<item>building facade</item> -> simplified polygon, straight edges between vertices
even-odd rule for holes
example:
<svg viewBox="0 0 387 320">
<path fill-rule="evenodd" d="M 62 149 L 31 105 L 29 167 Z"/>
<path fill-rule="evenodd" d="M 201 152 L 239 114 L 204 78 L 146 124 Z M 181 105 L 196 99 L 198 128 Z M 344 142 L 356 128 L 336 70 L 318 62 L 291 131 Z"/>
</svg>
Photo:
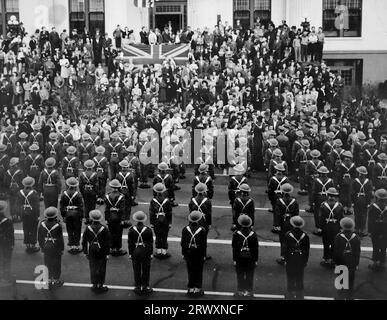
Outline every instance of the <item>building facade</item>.
<svg viewBox="0 0 387 320">
<path fill-rule="evenodd" d="M 55 26 L 58 31 L 74 29 L 82 30 L 86 28 L 92 32 L 97 28 L 112 34 L 117 25 L 128 26 L 137 36 L 142 27 L 153 28 L 157 27 L 161 28 L 169 22 L 174 30 L 183 29 L 188 26 L 195 28 L 213 27 L 220 20 L 224 23 L 235 24 L 237 20 L 246 27 L 253 26 L 258 17 L 263 22 L 273 21 L 276 25 L 285 20 L 288 25 L 299 27 L 306 17 L 312 26 L 323 27 L 326 38 L 324 50 L 324 58 L 331 67 L 342 73 L 347 85 L 384 82 L 387 78 L 387 25 L 383 22 L 387 14 L 387 1 L 383 0 L 108 0 L 0 0 L 0 33 L 5 32 L 9 18 L 13 15 L 22 21 L 27 31 L 31 32 L 44 26 Z"/>
</svg>

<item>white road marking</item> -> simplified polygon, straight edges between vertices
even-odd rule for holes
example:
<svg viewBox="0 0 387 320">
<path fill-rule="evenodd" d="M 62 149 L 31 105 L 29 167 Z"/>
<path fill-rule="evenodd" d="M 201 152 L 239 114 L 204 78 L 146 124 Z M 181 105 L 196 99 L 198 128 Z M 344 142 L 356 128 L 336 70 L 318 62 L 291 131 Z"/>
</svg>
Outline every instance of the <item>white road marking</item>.
<svg viewBox="0 0 387 320">
<path fill-rule="evenodd" d="M 222 206 L 212 205 L 212 208 L 219 209 L 227 209 L 231 210 L 231 206 Z M 255 208 L 255 210 L 260 211 L 267 211 L 271 208 Z M 144 206 L 149 206 L 149 203 L 141 202 L 140 201 L 139 205 Z M 179 207 L 188 207 L 188 204 L 180 204 L 179 202 Z M 299 210 L 300 212 L 304 213 L 307 211 L 303 210 Z"/>
<path fill-rule="evenodd" d="M 223 245 L 227 245 L 231 246 L 232 242 L 231 240 L 212 239 L 208 239 L 207 242 L 208 244 Z M 278 242 L 264 242 L 260 241 L 259 243 L 260 247 L 267 247 L 280 248 L 280 243 Z M 180 243 L 181 239 L 182 238 L 174 237 L 168 237 L 168 242 Z M 311 244 L 309 248 L 313 249 L 323 250 L 323 245 Z M 362 252 L 372 252 L 374 248 L 370 247 L 363 247 L 361 248 Z M 18 235 L 24 235 L 23 230 L 15 230 L 15 234 Z M 127 241 L 127 235 L 123 235 L 122 239 Z M 68 233 L 64 233 L 64 237 L 68 237 Z"/>
<path fill-rule="evenodd" d="M 153 288 L 154 292 L 169 293 L 175 293 L 184 294 L 188 291 L 181 289 L 175 289 Z M 284 295 L 257 294 L 254 294 L 254 298 L 269 299 L 284 299 Z M 206 291 L 205 292 L 206 295 L 219 296 L 224 296 L 233 297 L 234 293 L 230 292 Z M 64 283 L 64 287 L 87 288 L 91 288 L 91 284 L 75 283 Z M 122 290 L 129 291 L 134 289 L 134 287 L 128 286 L 107 285 L 109 289 L 118 290 Z M 305 296 L 305 300 L 334 300 L 333 298 L 325 297 Z M 31 285 L 35 285 L 35 281 L 17 280 L 16 281 L 17 284 Z"/>
</svg>

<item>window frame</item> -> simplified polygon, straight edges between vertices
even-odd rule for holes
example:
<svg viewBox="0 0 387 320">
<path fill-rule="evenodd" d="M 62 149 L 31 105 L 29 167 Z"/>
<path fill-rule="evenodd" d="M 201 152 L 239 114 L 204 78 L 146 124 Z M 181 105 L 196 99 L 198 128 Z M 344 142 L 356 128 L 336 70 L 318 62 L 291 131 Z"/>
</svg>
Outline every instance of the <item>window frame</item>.
<svg viewBox="0 0 387 320">
<path fill-rule="evenodd" d="M 322 25 L 324 34 L 328 38 L 361 38 L 363 34 L 363 8 L 364 0 L 333 0 L 337 3 L 335 8 L 327 8 L 326 3 L 332 0 L 322 0 Z M 334 27 L 335 20 L 337 16 L 335 12 L 336 8 L 342 1 L 347 4 L 349 2 L 358 3 L 359 6 L 357 8 L 353 8 L 349 5 L 349 10 L 348 25 L 349 29 L 345 30 L 339 30 Z M 357 23 L 358 24 L 357 28 L 350 28 L 352 23 L 354 23 L 354 19 L 358 20 Z M 325 18 L 329 13 L 333 18 Z M 331 25 L 329 30 L 326 29 L 327 25 Z"/>
<path fill-rule="evenodd" d="M 14 10 L 10 11 L 7 10 L 7 0 L 0 0 L 0 28 L 1 26 L 0 33 L 4 36 L 6 36 L 7 32 L 8 21 L 11 16 L 15 15 L 17 19 L 20 23 L 20 0 L 16 0 L 17 4 L 17 11 Z"/>
<path fill-rule="evenodd" d="M 106 18 L 105 11 L 106 5 L 106 1 L 102 0 L 102 4 L 103 6 L 102 11 L 95 10 L 91 9 L 90 5 L 92 0 L 84 0 L 84 11 L 72 11 L 72 1 L 74 0 L 69 0 L 69 23 L 70 33 L 74 29 L 73 14 L 78 14 L 83 13 L 83 19 L 78 20 L 83 23 L 85 27 L 81 30 L 77 29 L 78 34 L 82 34 L 84 32 L 84 28 L 86 28 L 89 34 L 94 34 L 96 27 L 93 25 L 99 26 L 101 34 L 105 33 Z M 92 15 L 98 15 L 98 14 L 102 15 L 103 19 L 99 25 L 95 23 L 99 20 L 92 19 Z M 102 24 L 103 28 L 100 28 Z"/>
<path fill-rule="evenodd" d="M 268 18 L 263 20 L 268 23 L 271 21 L 272 13 L 272 0 L 233 0 L 233 22 L 234 28 L 236 25 L 236 21 L 241 20 L 241 25 L 245 27 L 252 28 L 257 18 L 264 13 L 268 14 Z M 237 15 L 244 15 L 247 17 L 242 19 Z M 264 7 L 268 7 L 268 9 L 261 9 Z M 245 4 L 241 5 L 242 2 L 245 2 Z M 257 3 L 261 5 L 256 6 Z M 245 5 L 247 1 L 247 6 Z M 247 24 L 247 20 L 249 21 Z"/>
</svg>

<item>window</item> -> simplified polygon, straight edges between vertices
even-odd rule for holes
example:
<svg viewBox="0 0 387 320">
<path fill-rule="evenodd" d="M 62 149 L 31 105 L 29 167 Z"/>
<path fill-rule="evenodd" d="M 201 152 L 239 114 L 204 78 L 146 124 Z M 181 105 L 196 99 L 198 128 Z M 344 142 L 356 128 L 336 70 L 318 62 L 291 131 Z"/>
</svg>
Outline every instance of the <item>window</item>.
<svg viewBox="0 0 387 320">
<path fill-rule="evenodd" d="M 262 23 L 266 26 L 271 20 L 271 0 L 255 0 L 254 3 L 254 21 L 255 21 L 259 18 Z"/>
<path fill-rule="evenodd" d="M 77 29 L 78 33 L 83 33 L 85 28 L 92 34 L 94 34 L 96 29 L 100 30 L 102 34 L 105 32 L 105 15 L 104 0 L 70 0 L 70 30 Z"/>
<path fill-rule="evenodd" d="M 19 0 L 0 0 L 0 34 L 5 34 L 6 32 L 9 28 L 8 26 L 8 22 L 12 16 L 16 17 L 17 21 L 19 21 Z"/>
<path fill-rule="evenodd" d="M 323 28 L 324 32 L 327 37 L 361 37 L 362 21 L 362 0 L 323 0 Z"/>
<path fill-rule="evenodd" d="M 234 27 L 237 23 L 237 20 L 240 20 L 241 25 L 245 28 L 250 28 L 253 22 L 259 17 L 262 23 L 267 24 L 271 19 L 271 0 L 234 0 L 233 4 L 234 8 Z"/>
</svg>

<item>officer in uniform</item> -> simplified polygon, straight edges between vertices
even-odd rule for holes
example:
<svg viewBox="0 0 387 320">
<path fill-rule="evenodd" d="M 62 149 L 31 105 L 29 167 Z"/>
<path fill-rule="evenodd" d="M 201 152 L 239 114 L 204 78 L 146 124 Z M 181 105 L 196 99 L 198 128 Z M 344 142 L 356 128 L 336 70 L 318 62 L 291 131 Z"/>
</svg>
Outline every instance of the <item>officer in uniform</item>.
<svg viewBox="0 0 387 320">
<path fill-rule="evenodd" d="M 77 191 L 79 184 L 78 180 L 73 177 L 66 179 L 67 190 L 63 191 L 63 192 L 60 198 L 60 213 L 66 224 L 66 228 L 68 233 L 68 239 L 69 253 L 73 254 L 77 254 L 81 252 L 80 243 L 81 234 L 82 220 L 84 216 L 84 200 L 81 193 Z"/>
<path fill-rule="evenodd" d="M 165 259 L 170 257 L 170 254 L 167 252 L 168 248 L 168 244 L 167 240 L 169 231 L 172 225 L 172 206 L 170 201 L 166 194 L 167 189 L 163 183 L 157 183 L 153 188 L 154 194 L 155 192 L 155 197 L 151 200 L 149 210 L 150 223 L 155 233 L 156 239 L 155 243 L 156 251 L 155 257 L 161 259 Z"/>
<path fill-rule="evenodd" d="M 201 164 L 198 169 L 199 173 L 194 179 L 192 189 L 192 196 L 195 197 L 197 196 L 195 189 L 198 184 L 201 183 L 205 184 L 207 187 L 207 195 L 209 199 L 212 199 L 214 194 L 214 187 L 212 178 L 208 175 L 208 165 L 204 164 Z"/>
<path fill-rule="evenodd" d="M 328 200 L 320 206 L 320 226 L 322 230 L 322 236 L 324 249 L 323 260 L 321 263 L 322 266 L 329 267 L 333 267 L 333 249 L 334 241 L 336 236 L 340 231 L 340 222 L 344 215 L 344 209 L 341 203 L 338 202 L 337 199 L 339 195 L 338 191 L 334 187 L 327 190 Z"/>
<path fill-rule="evenodd" d="M 14 155 L 14 149 L 16 145 L 17 141 L 16 136 L 13 132 L 14 132 L 14 128 L 12 126 L 8 126 L 5 130 L 6 132 L 4 136 L 3 137 L 3 142 L 5 146 L 6 144 L 6 152 L 9 157 L 13 157 Z"/>
<path fill-rule="evenodd" d="M 140 175 L 140 162 L 137 156 L 136 155 L 136 148 L 133 146 L 129 146 L 127 149 L 128 154 L 125 159 L 127 160 L 129 164 L 129 168 L 133 175 L 134 182 L 132 206 L 137 206 L 138 204 L 136 201 L 138 186 L 138 182 Z"/>
<path fill-rule="evenodd" d="M 106 186 L 108 178 L 108 160 L 105 156 L 105 148 L 102 146 L 98 146 L 95 150 L 97 154 L 93 159 L 95 166 L 97 175 L 98 183 L 97 198 L 98 196 L 97 203 L 102 204 L 103 204 L 103 197 L 105 196 L 106 192 Z"/>
<path fill-rule="evenodd" d="M 358 167 L 363 166 L 365 165 L 364 160 L 364 155 L 366 144 L 366 137 L 364 133 L 360 131 L 359 131 L 357 135 L 358 141 L 355 142 L 353 148 L 354 161 L 356 166 Z"/>
<path fill-rule="evenodd" d="M 115 179 L 110 182 L 109 186 L 114 190 L 105 196 L 105 216 L 111 236 L 111 255 L 116 257 L 126 255 L 128 252 L 122 249 L 122 235 L 124 227 L 126 227 L 130 225 L 129 221 L 130 217 L 125 210 L 125 196 L 119 191 L 122 187 L 119 181 Z"/>
<path fill-rule="evenodd" d="M 371 203 L 373 190 L 373 186 L 371 180 L 367 179 L 368 173 L 366 168 L 362 166 L 356 169 L 358 173 L 358 177 L 354 179 L 352 187 L 352 202 L 354 211 L 355 219 L 356 233 L 361 237 L 366 236 L 365 230 L 367 217 L 367 210 Z"/>
<path fill-rule="evenodd" d="M 21 165 L 21 169 L 24 171 L 22 172 L 26 172 L 26 168 L 24 167 L 25 161 L 28 155 L 29 151 L 30 144 L 29 143 L 27 140 L 28 136 L 25 132 L 23 132 L 19 135 L 20 141 L 16 143 L 15 150 L 15 156 L 19 158 L 19 161 L 22 166 Z"/>
<path fill-rule="evenodd" d="M 149 284 L 151 263 L 153 252 L 153 234 L 152 229 L 144 225 L 147 219 L 146 213 L 140 211 L 133 214 L 133 219 L 136 223 L 136 225 L 130 228 L 128 234 L 128 241 L 129 257 L 132 261 L 134 274 L 135 286 L 134 292 L 137 294 L 151 294 L 153 291 Z"/>
<path fill-rule="evenodd" d="M 79 180 L 79 189 L 81 193 L 84 200 L 84 208 L 85 224 L 89 224 L 90 221 L 89 216 L 89 212 L 96 209 L 97 193 L 99 188 L 98 184 L 99 182 L 97 174 L 94 170 L 95 166 L 95 162 L 92 160 L 88 160 L 84 162 L 85 171 L 80 175 Z"/>
<path fill-rule="evenodd" d="M 7 210 L 7 205 L 5 201 L 0 201 L 0 284 L 7 285 L 11 285 L 11 259 L 15 241 L 14 236 L 14 229 L 12 221 L 7 218 L 5 214 L 6 208 Z"/>
<path fill-rule="evenodd" d="M 93 145 L 94 149 L 94 150 L 102 144 L 101 137 L 97 134 L 99 134 L 99 131 L 97 127 L 92 127 L 90 130 L 90 140 Z"/>
<path fill-rule="evenodd" d="M 334 137 L 334 133 L 332 132 L 328 132 L 326 138 L 327 136 L 327 142 L 326 140 L 322 148 L 322 158 L 325 164 L 331 169 L 330 165 L 329 156 L 333 150 L 334 140 L 333 142 Z"/>
<path fill-rule="evenodd" d="M 353 180 L 356 176 L 356 169 L 355 165 L 352 161 L 353 156 L 351 152 L 345 151 L 342 155 L 343 159 L 342 163 L 337 167 L 336 166 L 336 171 L 334 177 L 335 182 L 340 194 L 339 199 L 340 202 L 344 207 L 345 214 L 347 214 L 351 208 L 352 200 L 351 202 L 352 186 Z"/>
<path fill-rule="evenodd" d="M 296 155 L 295 159 L 296 169 L 298 172 L 298 180 L 300 184 L 300 191 L 297 193 L 300 195 L 307 195 L 307 185 L 306 168 L 307 164 L 310 159 L 310 144 L 309 140 L 304 139 L 301 142 L 302 147 L 299 149 Z"/>
<path fill-rule="evenodd" d="M 110 173 L 113 180 L 116 177 L 119 170 L 119 163 L 122 159 L 123 157 L 122 152 L 123 150 L 119 135 L 116 131 L 111 136 L 112 141 L 108 143 L 107 150 L 110 169 Z"/>
<path fill-rule="evenodd" d="M 313 194 L 312 192 L 314 181 L 318 176 L 318 169 L 322 167 L 324 165 L 322 161 L 318 159 L 321 155 L 321 153 L 317 150 L 312 150 L 309 155 L 313 158 L 307 162 L 305 173 L 307 182 L 308 189 L 309 209 L 305 211 L 312 213 L 314 212 L 313 201 L 313 197 L 312 199 Z"/>
<path fill-rule="evenodd" d="M 30 145 L 36 144 L 39 148 L 38 150 L 43 151 L 44 151 L 43 134 L 40 132 L 41 128 L 40 124 L 36 124 L 34 125 L 33 126 L 33 131 L 30 135 L 29 139 Z"/>
<path fill-rule="evenodd" d="M 312 190 L 312 206 L 314 209 L 314 218 L 316 230 L 313 233 L 314 235 L 321 236 L 322 232 L 320 225 L 320 220 L 319 216 L 321 204 L 327 201 L 328 197 L 327 192 L 330 188 L 334 188 L 334 183 L 332 179 L 328 177 L 329 171 L 327 167 L 323 166 L 317 170 L 318 174 L 313 183 Z"/>
<path fill-rule="evenodd" d="M 369 207 L 368 212 L 368 231 L 371 235 L 373 250 L 372 256 L 373 264 L 368 267 L 373 271 L 377 271 L 384 270 L 385 266 L 386 257 L 387 239 L 387 191 L 384 189 L 378 189 L 375 193 L 376 202 Z"/>
<path fill-rule="evenodd" d="M 10 159 L 8 155 L 6 153 L 6 149 L 7 149 L 6 145 L 1 144 L 0 147 L 0 199 L 5 199 L 7 193 L 9 189 L 8 188 L 7 189 L 5 184 L 6 180 L 7 172 L 9 168 L 9 163 Z"/>
<path fill-rule="evenodd" d="M 93 143 L 90 141 L 91 139 L 89 134 L 86 133 L 82 135 L 82 141 L 80 144 L 78 148 L 78 159 L 84 164 L 87 160 L 92 159 L 95 153 L 95 149 Z"/>
<path fill-rule="evenodd" d="M 148 139 L 148 135 L 144 132 L 140 134 L 138 146 L 140 163 L 140 184 L 139 188 L 144 189 L 149 189 L 150 187 L 148 183 L 149 170 L 151 165 L 148 158 L 149 157 L 151 156 L 151 145 Z"/>
<path fill-rule="evenodd" d="M 265 168 L 269 175 L 269 168 L 271 160 L 272 160 L 274 151 L 278 148 L 278 141 L 275 139 L 268 139 L 269 147 L 265 152 L 264 155 L 264 166 Z"/>
<path fill-rule="evenodd" d="M 296 156 L 299 150 L 302 149 L 302 145 L 301 141 L 304 139 L 304 132 L 300 130 L 296 132 L 296 139 L 293 144 L 292 146 L 291 153 L 291 157 L 293 164 L 293 169 L 294 169 L 298 168 L 298 164 L 295 162 Z M 296 179 L 298 179 L 298 177 L 299 176 L 295 175 Z"/>
<path fill-rule="evenodd" d="M 214 181 L 215 179 L 215 167 L 213 158 L 215 150 L 213 144 L 214 143 L 212 138 L 210 137 L 206 137 L 205 140 L 205 144 L 200 150 L 200 151 L 202 158 L 203 163 L 208 165 L 208 170 L 209 174 Z"/>
<path fill-rule="evenodd" d="M 372 175 L 377 161 L 377 157 L 379 153 L 378 149 L 376 149 L 376 141 L 373 139 L 369 139 L 371 140 L 368 140 L 365 147 L 364 158 L 364 163 L 367 168 L 368 168 L 369 176 L 370 179 L 374 179 Z M 376 183 L 373 180 L 374 184 Z"/>
<path fill-rule="evenodd" d="M 232 209 L 233 213 L 233 224 L 231 230 L 232 231 L 238 230 L 242 227 L 238 223 L 238 219 L 240 215 L 245 215 L 249 216 L 252 221 L 252 225 L 254 226 L 255 216 L 255 207 L 254 200 L 249 196 L 251 189 L 248 184 L 243 183 L 239 188 L 239 193 L 238 197 L 234 201 Z"/>
<path fill-rule="evenodd" d="M 63 128 L 63 133 L 59 133 L 59 142 L 62 147 L 60 159 L 62 160 L 65 157 L 66 153 L 68 154 L 67 150 L 69 147 L 74 145 L 74 142 L 73 137 L 70 133 L 70 126 L 66 125 L 64 125 Z M 74 153 L 75 155 L 76 150 L 76 148 Z"/>
<path fill-rule="evenodd" d="M 45 208 L 53 207 L 57 207 L 58 205 L 59 196 L 61 192 L 62 185 L 61 180 L 59 173 L 55 168 L 56 164 L 55 158 L 49 157 L 45 162 L 45 169 L 41 172 L 38 184 L 38 190 L 43 196 Z"/>
<path fill-rule="evenodd" d="M 67 154 L 68 155 L 63 158 L 62 165 L 62 174 L 65 180 L 66 180 L 72 177 L 78 178 L 79 174 L 79 167 L 80 167 L 79 163 L 79 159 L 75 156 L 76 152 L 76 148 L 73 146 L 71 146 L 66 149 Z"/>
<path fill-rule="evenodd" d="M 282 164 L 285 168 L 285 175 L 288 175 L 288 167 L 286 161 L 282 160 L 283 154 L 283 152 L 279 149 L 275 149 L 272 154 L 272 158 L 270 161 L 268 173 L 268 177 L 267 181 L 269 181 L 271 177 L 275 175 L 275 166 Z"/>
<path fill-rule="evenodd" d="M 245 169 L 242 165 L 238 164 L 232 169 L 234 175 L 231 174 L 228 186 L 228 195 L 231 207 L 233 207 L 234 202 L 237 196 L 238 196 L 239 188 L 242 184 L 247 184 L 247 179 L 244 175 L 245 173 Z"/>
<path fill-rule="evenodd" d="M 334 142 L 332 150 L 328 156 L 328 160 L 326 163 L 331 171 L 334 172 L 338 166 L 340 166 L 343 159 L 343 154 L 346 150 L 342 149 L 343 144 L 341 140 L 337 138 Z"/>
<path fill-rule="evenodd" d="M 22 182 L 24 175 L 18 166 L 19 162 L 19 158 L 11 158 L 9 164 L 9 168 L 6 173 L 5 180 L 4 184 L 9 193 L 9 197 L 10 211 L 12 218 L 13 222 L 17 222 L 21 220 L 17 206 L 17 197 L 19 192 L 22 188 Z"/>
<path fill-rule="evenodd" d="M 281 248 L 280 258 L 276 260 L 278 264 L 283 265 L 285 262 L 285 236 L 288 232 L 292 230 L 290 223 L 291 218 L 299 215 L 299 205 L 296 199 L 290 195 L 293 193 L 294 189 L 292 185 L 288 183 L 281 186 L 281 191 L 284 197 L 279 197 L 276 204 L 275 209 L 276 221 L 279 232 L 279 237 Z"/>
<path fill-rule="evenodd" d="M 309 259 L 310 243 L 309 236 L 302 229 L 305 224 L 304 220 L 299 216 L 295 216 L 290 219 L 290 224 L 293 229 L 285 234 L 284 243 L 284 257 L 286 265 L 287 285 L 287 290 L 286 299 L 293 300 L 295 299 L 300 300 L 304 299 L 304 270 L 307 265 Z"/>
<path fill-rule="evenodd" d="M 286 170 L 283 165 L 277 165 L 275 168 L 276 172 L 274 176 L 270 178 L 268 185 L 268 196 L 271 203 L 272 207 L 273 208 L 268 211 L 273 213 L 273 222 L 275 218 L 274 212 L 276 203 L 278 198 L 281 194 L 281 186 L 286 183 L 290 183 L 289 182 L 288 178 L 284 175 L 285 170 Z M 278 225 L 274 222 L 273 227 L 274 225 L 273 231 L 279 231 L 277 227 L 275 226 Z"/>
<path fill-rule="evenodd" d="M 19 207 L 19 214 L 22 218 L 23 226 L 24 239 L 24 243 L 26 246 L 26 253 L 35 253 L 39 251 L 39 247 L 36 247 L 37 240 L 37 236 L 38 220 L 40 216 L 40 202 L 38 193 L 33 189 L 35 183 L 35 179 L 31 177 L 25 177 L 22 182 L 24 188 L 20 190 L 17 196 L 17 203 Z"/>
<path fill-rule="evenodd" d="M 125 210 L 126 214 L 130 216 L 131 211 L 131 207 L 134 197 L 134 183 L 135 185 L 133 173 L 131 172 L 129 168 L 130 166 L 127 160 L 124 160 L 119 163 L 119 165 L 121 169 L 118 173 L 116 179 L 120 182 L 121 186 L 120 192 L 124 195 L 125 199 Z"/>
<path fill-rule="evenodd" d="M 180 170 L 180 164 L 181 148 L 179 139 L 176 135 L 172 135 L 170 139 L 170 143 L 172 147 L 170 163 L 170 166 L 175 185 L 179 184 Z"/>
<path fill-rule="evenodd" d="M 54 158 L 55 160 L 58 165 L 61 159 L 60 155 L 61 153 L 61 147 L 58 141 L 58 135 L 55 133 L 53 132 L 49 134 L 49 139 L 51 140 L 47 142 L 46 145 L 45 152 L 46 158 Z"/>
<path fill-rule="evenodd" d="M 387 189 L 387 156 L 384 152 L 378 155 L 379 162 L 374 166 L 373 176 L 372 179 L 375 185 L 376 190 L 381 189 Z"/>
<path fill-rule="evenodd" d="M 44 160 L 42 156 L 39 152 L 39 146 L 35 144 L 34 144 L 29 147 L 30 153 L 25 160 L 25 171 L 28 176 L 33 177 L 37 182 L 39 179 L 40 175 L 44 168 Z"/>
<path fill-rule="evenodd" d="M 355 276 L 355 272 L 359 265 L 361 249 L 361 240 L 355 232 L 355 224 L 352 219 L 346 217 L 341 220 L 340 224 L 342 231 L 336 236 L 333 248 L 334 250 L 333 259 L 336 266 L 346 266 L 349 272 L 348 275 L 348 282 L 349 288 L 339 290 L 339 299 L 349 300 L 353 299 L 352 295 L 353 295 Z"/>
<path fill-rule="evenodd" d="M 199 223 L 206 231 L 207 236 L 212 224 L 212 204 L 211 199 L 207 197 L 208 190 L 206 185 L 202 183 L 198 183 L 195 188 L 196 197 L 192 198 L 188 206 L 189 208 L 189 212 L 198 211 L 203 214 L 202 218 Z M 212 258 L 206 254 L 206 259 L 208 260 Z"/>
<path fill-rule="evenodd" d="M 40 248 L 44 255 L 44 265 L 48 268 L 49 282 L 49 287 L 54 288 L 61 287 L 64 282 L 60 280 L 61 272 L 61 262 L 64 249 L 64 242 L 62 225 L 60 223 L 58 219 L 59 212 L 56 207 L 49 207 L 44 212 L 44 220 L 40 222 L 38 229 L 38 240 Z"/>
<path fill-rule="evenodd" d="M 204 228 L 200 226 L 200 221 L 204 215 L 198 211 L 193 211 L 188 215 L 189 225 L 183 228 L 182 232 L 181 241 L 182 254 L 187 266 L 188 278 L 188 289 L 187 294 L 190 296 L 204 296 L 204 291 L 202 290 L 203 270 L 203 266 L 206 259 L 207 234 Z"/>
<path fill-rule="evenodd" d="M 110 233 L 107 227 L 102 224 L 102 213 L 98 210 L 92 210 L 89 214 L 91 220 L 91 224 L 85 230 L 82 237 L 82 245 L 83 251 L 89 261 L 91 284 L 92 282 L 92 290 L 97 293 L 108 292 L 108 287 L 104 286 L 105 281 L 107 260 L 110 252 Z"/>
<path fill-rule="evenodd" d="M 258 236 L 252 229 L 252 220 L 248 215 L 243 214 L 238 217 L 238 224 L 241 228 L 234 232 L 232 240 L 233 262 L 236 270 L 238 287 L 236 294 L 233 296 L 240 297 L 244 296 L 253 297 L 254 279 L 255 267 L 257 266 L 259 254 L 259 247 Z"/>
<path fill-rule="evenodd" d="M 165 162 L 161 162 L 158 166 L 159 173 L 157 174 L 153 180 L 153 185 L 157 185 L 155 184 L 160 183 L 164 184 L 167 190 L 167 193 L 172 205 L 172 207 L 177 207 L 178 205 L 175 199 L 174 185 L 174 181 L 172 176 L 166 172 L 169 168 L 168 166 Z"/>
</svg>

